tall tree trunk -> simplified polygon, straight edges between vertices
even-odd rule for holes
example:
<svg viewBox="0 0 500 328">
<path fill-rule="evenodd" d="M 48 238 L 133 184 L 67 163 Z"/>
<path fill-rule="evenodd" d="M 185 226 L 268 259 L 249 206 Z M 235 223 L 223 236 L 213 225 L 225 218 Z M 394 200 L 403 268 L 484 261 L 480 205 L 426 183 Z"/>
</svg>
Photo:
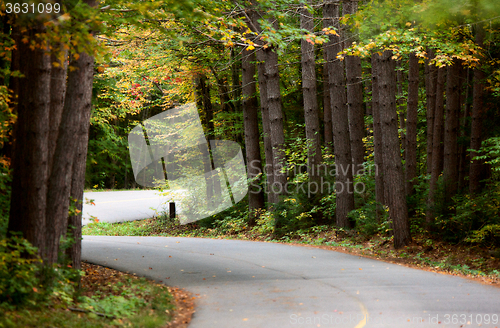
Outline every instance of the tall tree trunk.
<svg viewBox="0 0 500 328">
<path fill-rule="evenodd" d="M 287 182 L 286 172 L 281 172 L 286 164 L 284 149 L 284 139 L 283 116 L 281 105 L 281 101 L 280 82 L 278 66 L 278 55 L 274 47 L 269 47 L 263 51 L 266 55 L 265 68 L 265 76 L 267 80 L 267 95 L 269 112 L 270 132 L 270 136 L 273 153 L 273 169 L 274 181 L 270 191 L 276 196 L 273 196 L 275 203 L 279 202 L 279 197 L 286 193 L 286 180 Z"/>
<path fill-rule="evenodd" d="M 269 112 L 269 104 L 267 88 L 268 88 L 268 81 L 266 73 L 266 65 L 267 57 L 263 47 L 261 47 L 256 52 L 258 79 L 260 104 L 263 130 L 263 138 L 265 157 L 265 165 L 263 170 L 266 175 L 266 187 L 268 207 L 277 202 L 276 194 L 271 192 L 271 188 L 274 184 L 275 178 L 274 174 L 273 153 L 273 149 L 271 141 L 271 128 Z M 256 11 L 252 9 L 246 9 L 245 14 L 247 24 L 255 35 L 259 35 L 262 31 L 258 21 L 260 17 Z M 263 43 L 259 40 L 259 46 L 263 46 Z"/>
<path fill-rule="evenodd" d="M 20 42 L 25 36 L 30 40 L 36 40 L 36 34 L 45 32 L 43 27 L 34 27 L 23 33 L 18 34 L 15 40 L 17 48 L 16 56 L 22 55 L 22 60 L 20 68 L 21 72 L 25 77 L 19 80 L 19 90 L 17 110 L 18 116 L 15 131 L 15 138 L 16 142 L 13 155 L 13 174 L 8 232 L 21 232 L 23 236 L 37 248 L 40 255 L 44 255 L 46 242 L 45 235 L 45 221 L 48 169 L 48 149 L 50 102 L 50 81 L 51 73 L 50 54 L 44 49 L 37 48 L 31 51 L 28 43 Z"/>
<path fill-rule="evenodd" d="M 361 58 L 357 56 L 346 56 L 345 62 L 347 85 L 347 94 L 348 114 L 349 126 L 350 142 L 352 157 L 352 162 L 354 166 L 354 173 L 361 169 L 364 162 L 364 156 L 365 152 L 364 148 L 363 139 L 365 136 L 364 119 L 363 96 Z M 357 13 L 357 4 L 358 0 L 349 0 L 343 2 L 343 15 Z M 344 44 L 344 48 L 349 48 L 352 44 L 354 36 L 353 33 L 346 33 Z"/>
<path fill-rule="evenodd" d="M 49 177 L 47 194 L 46 227 L 47 246 L 46 257 L 49 263 L 56 263 L 58 258 L 59 244 L 61 235 L 65 235 L 68 222 L 69 199 L 70 195 L 72 178 L 72 172 L 75 156 L 76 147 L 74 147 L 75 140 L 79 140 L 80 135 L 77 134 L 79 125 L 89 121 L 90 117 L 90 103 L 92 91 L 92 84 L 85 86 L 86 71 L 87 67 L 80 67 L 79 59 L 71 61 L 71 66 L 78 68 L 68 73 L 68 81 L 67 90 L 59 126 L 59 131 L 55 148 L 53 162 Z M 58 84 L 53 84 L 52 87 L 57 88 L 65 87 L 65 79 Z M 88 109 L 83 106 L 88 96 L 89 105 Z"/>
<path fill-rule="evenodd" d="M 80 118 L 77 127 L 76 137 L 77 143 L 72 169 L 71 190 L 70 197 L 77 200 L 77 208 L 81 211 L 85 181 L 85 173 L 88 143 L 91 108 L 93 75 L 94 58 L 86 53 L 81 53 L 76 63 L 79 72 L 74 78 L 79 80 L 78 89 L 74 91 L 80 96 L 74 101 L 74 105 L 77 106 Z M 72 260 L 73 267 L 80 269 L 81 247 L 81 217 L 82 213 L 80 212 L 76 215 L 70 217 L 68 222 L 72 236 L 76 242 L 68 251 Z"/>
<path fill-rule="evenodd" d="M 429 62 L 434 56 L 433 50 L 428 50 L 429 56 L 426 65 L 426 78 L 425 82 L 426 86 L 426 103 L 427 109 L 426 113 L 427 125 L 427 174 L 430 175 L 432 170 L 433 141 L 434 121 L 434 114 L 436 102 L 437 69 L 437 67 Z"/>
<path fill-rule="evenodd" d="M 461 89 L 460 85 L 461 77 L 461 62 L 455 59 L 453 65 L 448 66 L 447 71 L 446 94 L 446 117 L 445 124 L 444 147 L 443 181 L 444 181 L 445 193 L 445 203 L 447 204 L 451 201 L 451 197 L 456 194 L 458 186 L 458 143 L 457 145 L 458 136 L 460 105 L 460 93 Z"/>
<path fill-rule="evenodd" d="M 413 194 L 415 181 L 414 180 L 417 176 L 417 140 L 418 98 L 419 76 L 419 66 L 418 59 L 415 53 L 411 53 L 409 61 L 408 88 L 407 116 L 406 129 L 405 171 L 406 189 L 406 195 L 408 196 Z"/>
<path fill-rule="evenodd" d="M 240 99 L 242 91 L 240 83 L 240 72 L 242 68 L 241 66 L 241 62 L 233 47 L 231 50 L 231 60 L 234 62 L 231 66 L 232 78 L 232 94 L 235 110 L 239 112 L 241 109 L 241 101 Z"/>
<path fill-rule="evenodd" d="M 324 135 L 324 141 L 328 149 L 333 150 L 333 142 L 332 119 L 332 114 L 331 109 L 332 111 L 331 96 L 331 87 L 329 82 L 329 78 L 327 66 L 327 62 L 323 66 L 323 113 Z M 326 51 L 324 51 L 324 60 L 326 61 Z M 327 24 L 325 20 L 324 25 L 327 28 Z"/>
<path fill-rule="evenodd" d="M 433 155 L 437 150 L 437 172 L 441 173 L 443 170 L 444 146 L 443 144 L 444 134 L 444 117 L 445 95 L 446 69 L 447 68 L 438 68 L 436 91 L 436 105 L 434 117 L 433 147 Z M 433 157 L 433 167 L 436 162 Z"/>
<path fill-rule="evenodd" d="M 332 123 L 334 142 L 334 146 L 335 164 L 337 169 L 336 176 L 336 224 L 340 227 L 348 228 L 352 226 L 352 222 L 348 219 L 348 213 L 354 209 L 354 202 L 352 164 L 352 159 L 350 143 L 348 113 L 346 103 L 346 94 L 343 62 L 336 58 L 338 53 L 342 51 L 342 42 L 339 35 L 330 35 L 330 38 L 323 49 L 327 52 L 327 65 L 329 80 L 331 87 L 332 113 Z M 323 8 L 324 19 L 329 22 L 329 26 L 335 26 L 339 31 L 339 3 L 335 1 L 326 1 Z"/>
<path fill-rule="evenodd" d="M 380 64 L 378 73 L 380 77 L 379 85 L 380 103 L 380 116 L 382 128 L 383 150 L 384 174 L 384 182 L 385 186 L 389 191 L 389 197 L 388 201 L 390 217 L 392 221 L 394 234 L 394 247 L 399 248 L 406 246 L 411 242 L 408 215 L 405 192 L 405 182 L 402 167 L 400 147 L 397 124 L 398 120 L 396 107 L 395 82 L 396 84 L 395 63 L 392 59 L 392 51 L 384 51 L 380 60 Z"/>
<path fill-rule="evenodd" d="M 49 175 L 52 165 L 59 131 L 59 127 L 61 120 L 63 111 L 65 94 L 66 92 L 67 64 L 67 51 L 61 47 L 60 54 L 51 54 L 51 63 L 57 63 L 57 65 L 53 65 L 51 71 L 50 99 L 50 108 L 49 121 L 51 122 L 49 130 L 48 149 L 49 150 L 48 159 Z"/>
<path fill-rule="evenodd" d="M 401 60 L 398 64 L 397 77 L 397 108 L 399 119 L 399 127 L 400 133 L 401 147 L 403 151 L 403 159 L 407 158 L 406 157 L 406 150 L 405 152 L 406 145 L 405 122 L 403 87 L 404 80 L 403 73 L 401 69 Z"/>
<path fill-rule="evenodd" d="M 483 99 L 483 91 L 485 87 L 484 82 L 485 75 L 481 68 L 482 67 L 475 67 L 473 75 L 473 100 L 471 118 L 471 137 L 470 146 L 471 150 L 470 155 L 471 164 L 470 162 L 469 183 L 469 192 L 473 195 L 479 193 L 481 189 L 480 181 L 481 173 L 484 163 L 483 161 L 474 159 L 478 154 L 478 150 L 480 149 L 482 141 L 482 133 L 484 116 Z M 484 37 L 484 30 L 478 26 L 476 33 L 476 43 L 479 47 L 483 47 Z"/>
<path fill-rule="evenodd" d="M 322 157 L 320 144 L 321 142 L 319 120 L 319 112 L 317 98 L 314 44 L 302 39 L 301 42 L 302 68 L 302 83 L 306 132 L 306 136 L 308 147 L 308 164 L 307 169 L 310 183 L 316 184 L 314 191 L 319 191 L 320 185 L 319 165 L 322 161 Z M 313 33 L 314 25 L 313 16 L 306 7 L 300 10 L 301 18 L 301 28 Z M 312 190 L 312 188 L 308 188 L 308 192 Z"/>
<path fill-rule="evenodd" d="M 472 88 L 470 87 L 472 83 L 472 79 L 471 68 L 463 69 L 464 78 L 466 84 L 464 96 L 461 102 L 463 105 L 463 113 L 461 117 L 460 130 L 460 136 L 462 140 L 461 144 L 459 148 L 459 170 L 458 189 L 461 190 L 466 186 L 466 177 L 468 173 L 470 160 L 469 159 L 469 152 L 466 150 L 469 149 L 469 143 L 466 137 L 468 134 L 469 129 L 470 103 L 469 99 L 473 98 L 472 97 Z"/>
<path fill-rule="evenodd" d="M 205 124 L 207 128 L 207 137 L 211 138 L 215 138 L 215 132 L 213 118 L 213 107 L 211 99 L 210 90 L 210 86 L 208 80 L 203 74 L 199 79 L 200 87 L 203 103 L 203 108 L 205 115 Z"/>
<path fill-rule="evenodd" d="M 380 57 L 377 53 L 373 53 L 371 58 L 372 72 L 372 103 L 373 125 L 374 159 L 376 170 L 375 181 L 376 187 L 375 191 L 376 195 L 376 200 L 378 204 L 377 211 L 377 219 L 380 219 L 383 210 L 380 205 L 387 205 L 388 195 L 388 189 L 384 187 L 384 173 L 383 158 L 382 135 L 382 128 L 380 118 L 379 86 L 380 80 L 378 64 L 379 58 Z"/>
<path fill-rule="evenodd" d="M 261 159 L 259 135 L 258 114 L 258 107 L 256 95 L 256 88 L 254 76 L 256 71 L 255 64 L 255 52 L 244 50 L 242 54 L 242 103 L 244 120 L 245 138 L 245 143 L 247 166 L 249 177 L 252 180 L 262 172 L 262 163 Z M 264 196 L 260 186 L 260 179 L 252 182 L 249 189 L 248 199 L 249 205 L 249 225 L 253 226 L 259 210 L 264 208 Z"/>
<path fill-rule="evenodd" d="M 443 160 L 443 147 L 442 143 L 443 139 L 444 111 L 444 84 L 446 80 L 446 73 L 445 68 L 439 68 L 437 71 L 436 100 L 434 114 L 434 120 L 433 139 L 432 143 L 433 147 L 432 152 L 432 165 L 431 176 L 429 184 L 428 207 L 426 218 L 427 222 L 430 223 L 434 220 L 435 215 L 437 184 L 438 179 L 442 172 Z"/>
<path fill-rule="evenodd" d="M 271 188 L 274 184 L 274 178 L 273 151 L 271 143 L 271 132 L 269 116 L 269 110 L 267 92 L 267 79 L 265 75 L 265 54 L 262 49 L 257 51 L 256 55 L 258 62 L 257 66 L 258 72 L 259 91 L 260 97 L 260 104 L 263 129 L 263 138 L 265 154 L 265 169 L 268 200 L 267 199 L 269 205 L 276 203 L 275 194 L 271 192 Z"/>
<path fill-rule="evenodd" d="M 73 162 L 70 197 L 77 201 L 76 206 L 79 211 L 77 215 L 69 217 L 68 222 L 68 232 L 75 242 L 66 252 L 69 254 L 72 264 L 75 269 L 80 269 L 81 265 L 82 216 L 83 198 L 83 194 L 85 183 L 85 177 L 89 132 L 92 98 L 93 73 L 94 69 L 94 57 L 89 54 L 81 53 L 76 63 L 78 69 L 82 71 L 80 74 L 80 101 L 79 106 L 81 115 L 81 119 L 77 127 L 76 137 L 77 143 Z M 90 7 L 96 7 L 96 0 L 84 0 Z"/>
</svg>

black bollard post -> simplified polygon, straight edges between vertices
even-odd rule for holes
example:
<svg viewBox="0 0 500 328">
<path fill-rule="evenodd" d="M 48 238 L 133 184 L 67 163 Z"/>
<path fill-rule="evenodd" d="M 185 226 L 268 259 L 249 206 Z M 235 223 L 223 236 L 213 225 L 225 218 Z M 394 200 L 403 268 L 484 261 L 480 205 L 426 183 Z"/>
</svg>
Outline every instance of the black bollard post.
<svg viewBox="0 0 500 328">
<path fill-rule="evenodd" d="M 170 202 L 169 205 L 169 217 L 170 219 L 174 219 L 176 217 L 175 206 L 175 202 Z"/>
</svg>

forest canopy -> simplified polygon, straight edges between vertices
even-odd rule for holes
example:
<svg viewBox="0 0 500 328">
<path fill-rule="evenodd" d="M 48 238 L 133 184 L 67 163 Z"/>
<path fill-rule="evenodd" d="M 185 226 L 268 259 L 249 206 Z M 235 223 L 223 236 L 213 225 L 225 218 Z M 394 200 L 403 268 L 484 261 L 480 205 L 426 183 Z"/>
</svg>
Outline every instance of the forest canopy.
<svg viewBox="0 0 500 328">
<path fill-rule="evenodd" d="M 47 251 L 40 251 L 47 261 L 56 262 L 59 239 L 69 232 L 79 238 L 83 189 L 137 189 L 130 162 L 127 135 L 141 122 L 174 107 L 195 101 L 207 139 L 235 141 L 244 149 L 250 188 L 242 203 L 246 209 L 223 217 L 216 215 L 202 221 L 208 226 L 239 217 L 250 227 L 265 224 L 278 234 L 321 224 L 369 235 L 381 233 L 392 237 L 396 249 L 410 244 L 414 235 L 424 232 L 455 242 L 475 242 L 498 248 L 500 237 L 500 134 L 498 118 L 500 90 L 500 4 L 495 0 L 444 0 L 300 1 L 296 0 L 250 1 L 199 0 L 171 1 L 62 1 L 64 14 L 28 15 L 6 13 L 6 3 L 1 3 L 0 102 L 1 119 L 0 140 L 3 230 L 22 232 L 37 248 L 44 244 Z M 46 163 L 35 169 L 32 163 L 41 159 Z M 30 131 L 44 138 L 30 140 Z M 32 208 L 22 208 L 22 201 L 34 204 Z M 57 106 L 59 115 L 49 114 Z"/>
</svg>

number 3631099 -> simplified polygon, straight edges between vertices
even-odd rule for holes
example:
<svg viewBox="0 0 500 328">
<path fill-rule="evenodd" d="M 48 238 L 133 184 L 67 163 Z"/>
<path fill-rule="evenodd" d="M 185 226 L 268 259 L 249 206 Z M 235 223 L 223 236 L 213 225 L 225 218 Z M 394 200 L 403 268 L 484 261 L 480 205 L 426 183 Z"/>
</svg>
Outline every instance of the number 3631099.
<svg viewBox="0 0 500 328">
<path fill-rule="evenodd" d="M 39 4 L 31 3 L 5 3 L 5 12 L 8 14 L 14 13 L 15 14 L 25 14 L 29 13 L 34 14 L 42 14 L 59 13 L 61 10 L 61 5 L 58 3 L 37 3 Z"/>
</svg>

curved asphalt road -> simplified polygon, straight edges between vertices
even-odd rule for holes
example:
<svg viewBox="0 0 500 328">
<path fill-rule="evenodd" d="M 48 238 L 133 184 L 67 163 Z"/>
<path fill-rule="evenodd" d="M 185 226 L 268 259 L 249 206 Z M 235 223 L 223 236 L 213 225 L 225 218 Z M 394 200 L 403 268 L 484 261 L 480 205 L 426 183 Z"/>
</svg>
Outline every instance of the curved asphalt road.
<svg viewBox="0 0 500 328">
<path fill-rule="evenodd" d="M 500 327 L 500 288 L 484 285 L 461 278 L 417 270 L 383 262 L 316 248 L 257 242 L 190 238 L 158 237 L 118 237 L 84 236 L 82 258 L 90 262 L 152 278 L 167 284 L 185 288 L 197 296 L 197 308 L 190 327 L 216 328 L 261 327 L 393 327 Z"/>
</svg>

